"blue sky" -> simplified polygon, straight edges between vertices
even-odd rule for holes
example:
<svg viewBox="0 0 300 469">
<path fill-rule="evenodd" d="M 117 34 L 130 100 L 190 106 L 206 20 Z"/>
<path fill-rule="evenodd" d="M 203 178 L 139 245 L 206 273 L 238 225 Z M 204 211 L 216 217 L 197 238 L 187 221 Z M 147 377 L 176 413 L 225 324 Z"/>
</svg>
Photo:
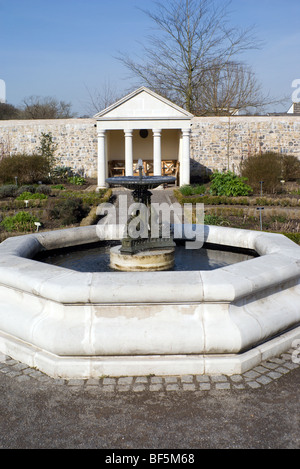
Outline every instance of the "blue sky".
<svg viewBox="0 0 300 469">
<path fill-rule="evenodd" d="M 100 90 L 103 83 L 109 83 L 120 95 L 124 94 L 132 87 L 132 83 L 128 78 L 128 72 L 115 58 L 119 51 L 128 52 L 141 52 L 140 42 L 145 43 L 152 23 L 149 18 L 140 11 L 138 7 L 151 9 L 155 8 L 155 0 L 0 0 L 0 79 L 6 80 L 6 101 L 19 106 L 24 98 L 32 95 L 51 96 L 57 99 L 72 103 L 72 109 L 80 116 L 85 114 L 89 100 L 88 91 Z M 254 70 L 265 91 L 276 97 L 291 96 L 293 91 L 292 81 L 300 77 L 300 0 L 232 0 L 230 8 L 230 23 L 235 26 L 245 27 L 254 26 L 256 35 L 263 43 L 262 49 L 248 52 L 242 57 Z M 289 107 L 288 103 L 283 106 L 276 106 L 275 111 L 285 110 Z M 222 4 L 224 0 L 216 0 Z"/>
</svg>

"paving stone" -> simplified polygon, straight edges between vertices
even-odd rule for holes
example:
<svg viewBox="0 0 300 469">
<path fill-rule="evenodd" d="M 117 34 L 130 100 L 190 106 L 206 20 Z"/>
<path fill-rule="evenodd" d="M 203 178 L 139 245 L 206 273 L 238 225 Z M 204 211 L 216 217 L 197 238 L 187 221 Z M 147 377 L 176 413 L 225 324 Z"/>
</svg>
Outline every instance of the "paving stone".
<svg viewBox="0 0 300 469">
<path fill-rule="evenodd" d="M 260 376 L 260 373 L 256 372 L 258 371 L 251 370 L 243 374 L 244 378 L 253 380 Z"/>
<path fill-rule="evenodd" d="M 261 384 L 265 385 L 270 383 L 272 380 L 268 376 L 264 375 L 263 375 L 259 377 L 256 381 Z"/>
<path fill-rule="evenodd" d="M 166 387 L 166 391 L 179 391 L 180 389 L 178 385 L 179 384 L 167 384 Z"/>
<path fill-rule="evenodd" d="M 193 378 L 195 378 L 191 375 L 184 375 L 186 376 L 181 376 L 181 378 L 180 378 L 182 383 L 193 383 Z"/>
<path fill-rule="evenodd" d="M 103 385 L 115 385 L 116 383 L 116 379 L 114 378 L 103 378 Z"/>
<path fill-rule="evenodd" d="M 135 383 L 141 383 L 148 384 L 148 378 L 146 377 L 137 377 L 135 381 Z"/>
<path fill-rule="evenodd" d="M 260 388 L 261 386 L 261 384 L 256 381 L 248 381 L 247 384 L 247 386 L 251 387 L 253 389 Z"/>
<path fill-rule="evenodd" d="M 205 383 L 200 383 L 199 385 L 199 389 L 204 391 L 212 389 L 211 388 L 211 384 L 209 383 L 207 383 L 203 382 Z"/>
<path fill-rule="evenodd" d="M 293 370 L 298 368 L 299 366 L 299 364 L 291 362 L 286 362 L 285 364 L 285 368 L 286 366 L 289 370 Z"/>
<path fill-rule="evenodd" d="M 184 391 L 194 391 L 196 390 L 196 386 L 194 384 L 188 383 L 183 383 L 182 387 Z"/>
<path fill-rule="evenodd" d="M 222 375 L 212 375 L 211 377 L 211 381 L 216 383 L 217 382 L 227 382 L 228 380 L 228 378 L 226 376 Z"/>
<path fill-rule="evenodd" d="M 117 390 L 120 392 L 127 392 L 131 390 L 131 387 L 132 386 L 123 384 L 119 386 L 118 385 Z"/>
<path fill-rule="evenodd" d="M 146 390 L 146 386 L 142 384 L 138 384 L 140 385 L 134 385 L 132 389 L 135 392 L 142 392 Z"/>
<path fill-rule="evenodd" d="M 270 362 L 264 362 L 264 367 L 271 369 L 276 369 L 278 366 L 278 364 Z"/>
<path fill-rule="evenodd" d="M 265 373 L 269 370 L 268 369 L 261 365 L 256 366 L 254 369 L 253 367 L 253 371 L 255 371 L 261 374 Z"/>
<path fill-rule="evenodd" d="M 100 380 L 96 378 L 91 378 L 87 380 L 86 385 L 89 386 L 99 386 L 100 382 Z"/>
<path fill-rule="evenodd" d="M 7 376 L 11 377 L 9 378 L 14 378 L 20 376 L 21 374 L 21 372 L 12 370 L 11 368 L 7 373 Z"/>
<path fill-rule="evenodd" d="M 122 377 L 118 379 L 118 385 L 123 386 L 123 385 L 126 386 L 131 385 L 133 381 L 133 377 Z"/>
<path fill-rule="evenodd" d="M 60 385 L 64 385 L 66 384 L 66 380 L 62 378 L 58 378 L 53 380 L 54 384 Z"/>
<path fill-rule="evenodd" d="M 149 389 L 149 391 L 153 392 L 162 391 L 164 388 L 162 384 L 160 383 L 156 383 L 158 384 L 150 384 Z"/>
<path fill-rule="evenodd" d="M 113 385 L 105 385 L 102 387 L 102 391 L 107 392 L 115 392 L 115 386 Z"/>
<path fill-rule="evenodd" d="M 275 357 L 270 359 L 269 360 L 269 361 L 277 364 L 284 364 L 285 362 L 285 360 L 281 358 Z"/>
<path fill-rule="evenodd" d="M 268 376 L 272 379 L 277 379 L 281 377 L 282 376 L 280 372 L 279 374 L 277 371 L 272 371 L 266 375 Z"/>
<path fill-rule="evenodd" d="M 285 374 L 289 373 L 290 370 L 287 368 L 283 366 L 281 366 L 276 369 L 276 370 L 278 373 Z"/>
<path fill-rule="evenodd" d="M 16 376 L 16 381 L 21 382 L 30 381 L 30 377 L 27 375 L 21 375 L 17 377 Z"/>
<path fill-rule="evenodd" d="M 80 379 L 70 379 L 67 384 L 70 386 L 83 386 L 84 384 L 84 380 Z"/>
<path fill-rule="evenodd" d="M 221 390 L 227 390 L 231 388 L 230 383 L 226 382 L 217 382 L 219 383 L 215 383 L 215 388 Z"/>
<path fill-rule="evenodd" d="M 177 378 L 178 377 L 168 376 L 164 378 L 165 383 L 177 383 Z"/>
<path fill-rule="evenodd" d="M 12 369 L 8 366 L 5 367 L 0 370 L 2 372 L 0 373 L 6 374 L 10 372 L 11 370 Z"/>
<path fill-rule="evenodd" d="M 238 389 L 244 389 L 247 387 L 242 383 L 233 383 L 232 386 L 233 388 Z"/>
<path fill-rule="evenodd" d="M 154 384 L 162 383 L 163 382 L 163 378 L 162 377 L 152 376 L 150 379 L 151 383 Z"/>
<path fill-rule="evenodd" d="M 243 376 L 241 375 L 232 375 L 231 377 L 230 375 L 230 380 L 234 382 L 234 383 L 238 383 L 242 381 L 243 381 Z"/>
<path fill-rule="evenodd" d="M 200 382 L 209 382 L 210 380 L 209 376 L 205 375 L 197 375 L 196 378 L 197 381 Z"/>
</svg>

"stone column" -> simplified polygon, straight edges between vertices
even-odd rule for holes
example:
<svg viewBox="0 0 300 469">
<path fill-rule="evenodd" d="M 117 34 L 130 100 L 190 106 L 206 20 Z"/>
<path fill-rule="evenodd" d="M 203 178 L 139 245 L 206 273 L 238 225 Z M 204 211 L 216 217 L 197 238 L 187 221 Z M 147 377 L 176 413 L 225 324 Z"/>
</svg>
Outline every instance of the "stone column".
<svg viewBox="0 0 300 469">
<path fill-rule="evenodd" d="M 181 178 L 180 185 L 186 185 L 190 184 L 190 133 L 190 129 L 183 129 L 182 132 L 182 149 L 181 168 L 180 175 L 181 173 Z"/>
<path fill-rule="evenodd" d="M 98 188 L 105 188 L 106 186 L 106 181 L 105 183 L 106 175 L 106 131 L 104 130 L 98 130 Z"/>
<path fill-rule="evenodd" d="M 161 176 L 161 129 L 153 129 L 153 170 L 154 176 Z"/>
<path fill-rule="evenodd" d="M 124 130 L 125 136 L 125 175 L 128 176 L 132 176 L 133 174 L 133 139 L 133 130 L 126 130 L 128 129 Z"/>
</svg>

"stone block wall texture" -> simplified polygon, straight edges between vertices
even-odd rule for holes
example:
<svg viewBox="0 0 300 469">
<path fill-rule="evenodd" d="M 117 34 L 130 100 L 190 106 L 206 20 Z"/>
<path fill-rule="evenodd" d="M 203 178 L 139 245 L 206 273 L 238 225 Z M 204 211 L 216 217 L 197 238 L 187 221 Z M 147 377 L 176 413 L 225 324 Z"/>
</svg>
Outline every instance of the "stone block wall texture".
<svg viewBox="0 0 300 469">
<path fill-rule="evenodd" d="M 285 115 L 283 116 L 245 116 L 223 117 L 195 117 L 192 121 L 191 146 L 191 174 L 196 174 L 207 169 L 222 171 L 223 169 L 239 172 L 240 164 L 243 159 L 261 152 L 272 151 L 280 153 L 294 155 L 300 159 L 300 116 L 295 116 Z"/>
<path fill-rule="evenodd" d="M 259 116 L 209 117 L 196 117 L 191 120 L 191 175 L 197 175 L 209 171 L 229 169 L 238 173 L 241 161 L 251 155 L 266 151 L 275 151 L 280 153 L 296 155 L 300 160 L 300 116 L 286 115 L 282 116 Z M 86 177 L 97 177 L 97 132 L 95 119 L 63 119 L 61 120 L 44 120 L 0 121 L 0 158 L 4 151 L 11 154 L 20 152 L 31 153 L 35 152 L 40 143 L 41 133 L 51 133 L 57 146 L 56 156 L 60 165 L 69 166 L 78 171 L 82 171 Z"/>
<path fill-rule="evenodd" d="M 58 166 L 68 166 L 77 171 L 82 171 L 88 177 L 97 177 L 97 137 L 96 120 L 92 119 L 58 119 L 56 120 L 18 120 L 0 121 L 0 157 L 3 152 L 12 154 L 21 153 L 31 154 L 35 152 L 40 145 L 40 140 L 42 133 L 51 133 L 55 144 L 57 144 L 57 149 L 55 154 Z"/>
</svg>

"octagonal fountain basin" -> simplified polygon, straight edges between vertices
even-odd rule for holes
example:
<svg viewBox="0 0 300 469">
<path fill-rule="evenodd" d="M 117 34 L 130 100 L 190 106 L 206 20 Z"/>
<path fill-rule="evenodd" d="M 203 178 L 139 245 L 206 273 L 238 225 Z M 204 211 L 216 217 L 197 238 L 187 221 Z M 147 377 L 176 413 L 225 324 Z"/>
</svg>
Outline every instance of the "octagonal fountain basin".
<svg viewBox="0 0 300 469">
<path fill-rule="evenodd" d="M 0 351 L 53 377 L 80 378 L 107 376 L 121 376 L 205 374 L 223 373 L 227 375 L 244 372 L 266 359 L 279 354 L 291 347 L 293 341 L 300 338 L 300 247 L 282 235 L 212 226 L 204 226 L 206 246 L 228 251 L 242 251 L 247 257 L 234 262 L 226 260 L 207 270 L 198 260 L 191 270 L 180 268 L 162 272 L 119 272 L 108 269 L 77 269 L 41 261 L 40 257 L 59 249 L 67 250 L 89 245 L 94 248 L 96 243 L 117 242 L 121 239 L 125 227 L 104 225 L 69 229 L 9 238 L 0 244 Z M 201 255 L 192 250 L 196 257 Z"/>
</svg>

